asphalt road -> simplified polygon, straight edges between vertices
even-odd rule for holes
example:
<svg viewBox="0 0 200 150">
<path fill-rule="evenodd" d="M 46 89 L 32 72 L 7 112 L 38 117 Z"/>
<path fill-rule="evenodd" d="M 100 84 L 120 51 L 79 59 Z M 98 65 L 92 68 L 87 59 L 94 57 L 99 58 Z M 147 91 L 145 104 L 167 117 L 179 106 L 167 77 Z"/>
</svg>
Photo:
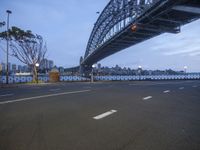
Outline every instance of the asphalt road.
<svg viewBox="0 0 200 150">
<path fill-rule="evenodd" d="M 96 83 L 92 84 L 88 83 L 64 83 L 35 86 L 24 86 L 0 89 L 0 150 L 200 150 L 200 81 L 142 81 L 140 82 L 116 82 Z"/>
</svg>

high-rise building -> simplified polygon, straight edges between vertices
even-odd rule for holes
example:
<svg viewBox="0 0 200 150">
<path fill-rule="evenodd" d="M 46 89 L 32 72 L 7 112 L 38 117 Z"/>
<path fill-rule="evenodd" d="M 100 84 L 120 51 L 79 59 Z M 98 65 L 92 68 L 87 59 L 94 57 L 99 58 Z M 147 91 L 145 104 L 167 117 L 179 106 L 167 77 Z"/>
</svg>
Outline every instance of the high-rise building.
<svg viewBox="0 0 200 150">
<path fill-rule="evenodd" d="M 6 64 L 2 62 L 1 64 L 2 66 L 2 71 L 4 72 L 6 69 Z"/>
<path fill-rule="evenodd" d="M 12 64 L 12 68 L 11 71 L 15 73 L 17 72 L 17 65 L 16 64 Z"/>
<path fill-rule="evenodd" d="M 54 65 L 54 62 L 51 60 L 49 60 L 49 69 L 52 69 Z"/>
<path fill-rule="evenodd" d="M 52 60 L 44 59 L 41 61 L 40 68 L 41 69 L 52 69 L 54 64 Z"/>
<path fill-rule="evenodd" d="M 17 68 L 18 72 L 22 72 L 22 66 L 20 65 L 18 65 L 18 70 Z"/>
<path fill-rule="evenodd" d="M 97 65 L 97 69 L 100 70 L 101 68 L 101 64 L 99 62 Z"/>
<path fill-rule="evenodd" d="M 23 65 L 25 66 L 22 66 L 22 71 L 20 72 L 30 72 L 30 70 L 28 66 L 27 65 Z"/>
</svg>

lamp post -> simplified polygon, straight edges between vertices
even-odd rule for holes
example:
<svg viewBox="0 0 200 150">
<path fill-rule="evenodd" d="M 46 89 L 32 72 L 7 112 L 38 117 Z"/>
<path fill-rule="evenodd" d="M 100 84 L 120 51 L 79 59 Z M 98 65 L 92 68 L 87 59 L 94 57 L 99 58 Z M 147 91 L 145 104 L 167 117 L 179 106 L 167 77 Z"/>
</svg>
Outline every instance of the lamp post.
<svg viewBox="0 0 200 150">
<path fill-rule="evenodd" d="M 95 82 L 94 81 L 94 71 L 95 65 L 92 65 L 91 80 L 91 83 Z"/>
<path fill-rule="evenodd" d="M 9 16 L 12 12 L 9 10 L 6 11 L 7 15 L 7 44 L 6 57 L 6 84 L 10 83 L 8 82 L 9 74 L 9 66 L 8 61 L 9 47 Z"/>
<path fill-rule="evenodd" d="M 37 79 L 37 84 L 38 82 L 38 75 L 39 63 L 37 63 L 35 64 L 36 68 L 37 76 L 36 75 Z"/>
<path fill-rule="evenodd" d="M 138 66 L 139 79 L 140 81 L 141 79 L 142 66 Z"/>
<path fill-rule="evenodd" d="M 184 66 L 185 79 L 187 79 L 187 71 L 188 67 L 186 66 Z"/>
</svg>

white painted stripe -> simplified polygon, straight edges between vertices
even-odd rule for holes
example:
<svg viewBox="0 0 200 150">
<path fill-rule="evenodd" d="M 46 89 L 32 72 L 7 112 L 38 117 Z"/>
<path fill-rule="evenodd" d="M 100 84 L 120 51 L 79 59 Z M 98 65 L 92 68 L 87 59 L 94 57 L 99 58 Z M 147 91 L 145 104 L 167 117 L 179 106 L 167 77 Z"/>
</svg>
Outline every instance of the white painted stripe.
<svg viewBox="0 0 200 150">
<path fill-rule="evenodd" d="M 165 90 L 167 91 L 163 91 L 163 93 L 169 93 L 171 91 L 169 90 Z"/>
<path fill-rule="evenodd" d="M 5 95 L 0 95 L 0 97 L 13 96 L 15 94 L 3 94 Z"/>
<path fill-rule="evenodd" d="M 61 89 L 51 89 L 48 91 L 59 91 Z"/>
<path fill-rule="evenodd" d="M 143 100 L 147 100 L 153 98 L 152 96 L 147 96 L 149 97 L 144 97 Z"/>
<path fill-rule="evenodd" d="M 31 97 L 18 99 L 16 100 L 12 100 L 0 102 L 0 105 L 11 103 L 15 103 L 18 102 L 31 100 L 36 99 L 44 98 L 58 96 L 72 94 L 82 93 L 92 91 L 90 90 L 84 90 L 80 91 L 75 91 L 69 92 L 59 93 L 46 95 Z"/>
<path fill-rule="evenodd" d="M 112 110 L 110 111 L 109 111 L 105 113 L 99 115 L 95 117 L 93 117 L 93 119 L 98 120 L 104 118 L 117 112 L 117 110 Z"/>
<path fill-rule="evenodd" d="M 183 87 L 178 88 L 181 90 L 182 90 L 185 88 Z"/>
<path fill-rule="evenodd" d="M 199 86 L 195 85 L 191 87 L 196 88 Z"/>
</svg>

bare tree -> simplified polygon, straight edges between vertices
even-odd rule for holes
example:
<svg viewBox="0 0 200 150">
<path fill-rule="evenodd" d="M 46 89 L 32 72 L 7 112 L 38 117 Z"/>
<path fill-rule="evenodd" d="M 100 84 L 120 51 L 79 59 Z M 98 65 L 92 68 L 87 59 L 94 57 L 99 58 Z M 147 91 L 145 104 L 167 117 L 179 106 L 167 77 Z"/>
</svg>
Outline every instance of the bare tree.
<svg viewBox="0 0 200 150">
<path fill-rule="evenodd" d="M 18 60 L 27 65 L 31 68 L 33 75 L 33 81 L 36 81 L 37 79 L 37 68 L 36 63 L 40 64 L 41 62 L 44 58 L 47 51 L 47 49 L 46 45 L 43 40 L 42 36 L 36 34 L 35 36 L 30 30 L 26 31 L 20 29 L 16 27 L 12 27 L 12 28 L 9 32 L 10 47 L 12 51 L 12 55 L 18 59 Z M 4 32 L 0 34 L 0 37 L 6 39 L 6 32 Z"/>
</svg>

